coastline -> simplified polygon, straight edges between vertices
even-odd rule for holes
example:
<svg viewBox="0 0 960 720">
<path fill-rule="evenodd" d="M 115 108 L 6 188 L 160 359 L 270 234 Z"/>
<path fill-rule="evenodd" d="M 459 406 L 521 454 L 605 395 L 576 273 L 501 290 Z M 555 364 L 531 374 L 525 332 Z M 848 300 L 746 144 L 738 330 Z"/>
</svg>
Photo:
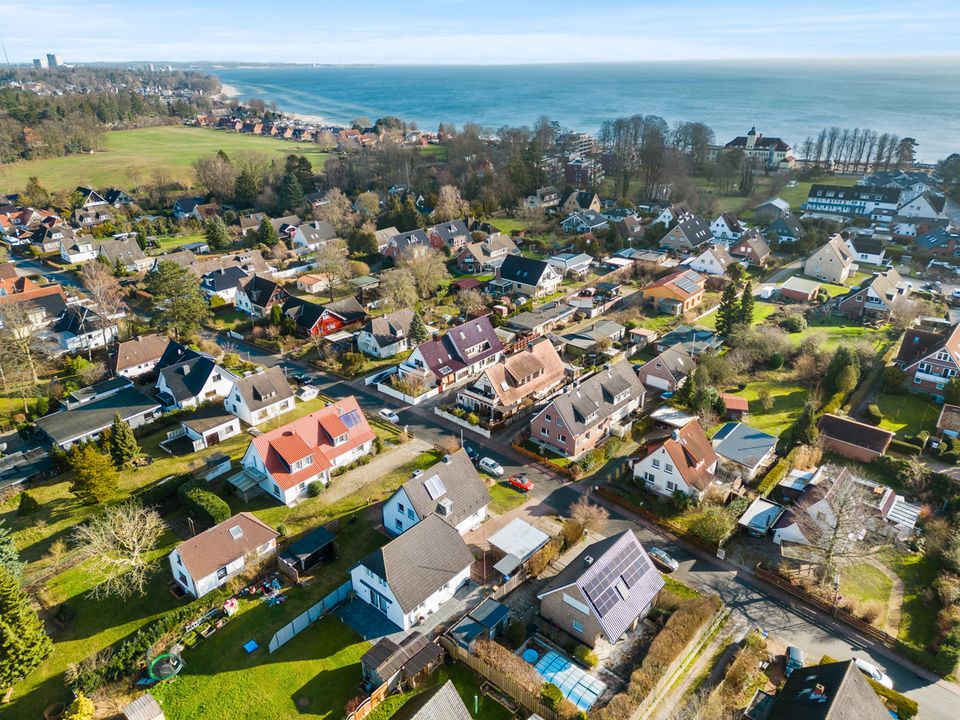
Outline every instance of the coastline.
<svg viewBox="0 0 960 720">
<path fill-rule="evenodd" d="M 324 125 L 332 124 L 329 119 L 319 115 L 314 114 L 293 112 L 286 110 L 278 104 L 278 107 L 281 113 L 293 119 L 307 124 Z M 223 101 L 235 100 L 240 101 L 242 97 L 242 93 L 235 86 L 221 82 L 221 87 L 219 96 Z"/>
</svg>

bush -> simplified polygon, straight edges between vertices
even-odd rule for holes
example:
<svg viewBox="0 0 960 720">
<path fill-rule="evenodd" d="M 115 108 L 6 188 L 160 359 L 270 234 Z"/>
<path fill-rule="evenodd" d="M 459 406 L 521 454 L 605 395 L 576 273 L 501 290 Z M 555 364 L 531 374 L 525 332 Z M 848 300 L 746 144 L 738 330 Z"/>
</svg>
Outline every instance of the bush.
<svg viewBox="0 0 960 720">
<path fill-rule="evenodd" d="M 672 493 L 671 501 L 677 512 L 682 512 L 688 509 L 691 505 L 693 501 L 689 495 L 678 489 Z"/>
<path fill-rule="evenodd" d="M 178 496 L 180 488 L 193 479 L 190 474 L 174 476 L 145 487 L 136 492 L 133 497 L 138 503 L 145 507 L 153 507 L 163 514 L 175 508 L 179 500 Z"/>
<path fill-rule="evenodd" d="M 38 501 L 26 491 L 20 494 L 18 509 L 18 516 L 27 516 L 36 512 L 40 506 Z"/>
<path fill-rule="evenodd" d="M 779 459 L 763 478 L 757 487 L 757 490 L 760 495 L 766 497 L 786 476 L 792 466 L 792 451 L 787 457 Z"/>
<path fill-rule="evenodd" d="M 885 368 L 883 372 L 884 384 L 888 390 L 901 390 L 906 377 L 905 372 L 898 367 L 893 365 L 892 365 Z"/>
<path fill-rule="evenodd" d="M 545 683 L 541 689 L 541 701 L 549 708 L 555 711 L 558 710 L 564 698 L 563 694 L 559 687 L 551 683 Z"/>
<path fill-rule="evenodd" d="M 883 419 L 883 415 L 877 404 L 872 403 L 867 406 L 865 413 L 865 420 L 871 424 L 878 425 Z"/>
<path fill-rule="evenodd" d="M 790 333 L 797 333 L 802 332 L 807 329 L 808 325 L 807 321 L 802 315 L 796 314 L 791 314 L 783 318 L 780 322 L 780 327 Z"/>
<path fill-rule="evenodd" d="M 216 494 L 202 487 L 204 481 L 193 479 L 180 487 L 178 494 L 184 507 L 194 520 L 204 525 L 211 527 L 225 521 L 231 517 L 231 511 L 228 504 Z"/>
<path fill-rule="evenodd" d="M 771 370 L 775 370 L 779 369 L 783 366 L 784 362 L 784 358 L 782 354 L 778 353 L 774 353 L 767 359 L 767 365 Z"/>
<path fill-rule="evenodd" d="M 921 454 L 921 447 L 894 438 L 890 444 L 890 449 L 894 451 L 902 454 L 915 456 Z"/>
<path fill-rule="evenodd" d="M 595 653 L 590 648 L 585 645 L 577 645 L 574 655 L 579 662 L 589 668 L 594 668 L 598 663 L 598 659 Z"/>
<path fill-rule="evenodd" d="M 480 420 L 478 414 L 471 412 L 466 417 L 467 422 L 471 425 L 475 426 L 479 425 Z"/>
<path fill-rule="evenodd" d="M 526 639 L 526 630 L 524 626 L 521 622 L 512 622 L 505 630 L 504 637 L 510 647 L 515 650 L 519 648 Z"/>
<path fill-rule="evenodd" d="M 324 491 L 325 487 L 322 481 L 316 480 L 318 481 L 311 482 L 308 486 L 308 495 L 311 497 L 317 497 Z"/>
<path fill-rule="evenodd" d="M 466 409 L 459 406 L 455 406 L 452 411 L 453 415 L 458 418 L 463 418 L 467 413 Z"/>
<path fill-rule="evenodd" d="M 737 521 L 728 513 L 719 507 L 708 507 L 699 513 L 690 526 L 690 532 L 701 541 L 712 546 L 718 546 L 734 529 Z"/>
</svg>

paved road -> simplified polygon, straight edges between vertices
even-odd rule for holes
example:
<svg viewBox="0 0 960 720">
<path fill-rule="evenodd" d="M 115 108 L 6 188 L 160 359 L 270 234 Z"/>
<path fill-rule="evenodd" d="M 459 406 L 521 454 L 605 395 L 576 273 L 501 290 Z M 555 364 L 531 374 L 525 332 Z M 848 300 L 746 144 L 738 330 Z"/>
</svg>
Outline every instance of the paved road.
<svg viewBox="0 0 960 720">
<path fill-rule="evenodd" d="M 14 259 L 15 266 L 21 275 L 33 276 L 42 275 L 51 281 L 76 290 L 82 290 L 83 288 L 76 274 L 72 272 L 55 270 L 41 262 L 29 259 Z"/>
</svg>

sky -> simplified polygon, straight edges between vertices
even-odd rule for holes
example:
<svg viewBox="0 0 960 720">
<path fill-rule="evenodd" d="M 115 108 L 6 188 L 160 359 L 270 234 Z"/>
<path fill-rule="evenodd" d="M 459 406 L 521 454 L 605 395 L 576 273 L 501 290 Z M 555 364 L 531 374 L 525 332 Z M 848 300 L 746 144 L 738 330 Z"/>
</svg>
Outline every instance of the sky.
<svg viewBox="0 0 960 720">
<path fill-rule="evenodd" d="M 11 63 L 25 63 L 48 52 L 58 52 L 67 63 L 149 60 L 175 62 L 207 61 L 345 64 L 492 64 L 888 56 L 956 54 L 960 51 L 960 3 L 956 0 L 918 0 L 908 3 L 885 0 L 795 0 L 789 3 L 751 0 L 593 0 L 459 0 L 265 3 L 261 0 L 162 0 L 155 2 L 108 0 L 0 0 L 0 35 Z"/>
</svg>

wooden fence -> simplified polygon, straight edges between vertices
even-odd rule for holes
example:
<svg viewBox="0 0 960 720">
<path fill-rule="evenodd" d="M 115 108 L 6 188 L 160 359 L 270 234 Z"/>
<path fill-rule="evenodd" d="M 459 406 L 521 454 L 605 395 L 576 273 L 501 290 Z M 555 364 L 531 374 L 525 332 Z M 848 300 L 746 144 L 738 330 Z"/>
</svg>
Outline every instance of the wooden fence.
<svg viewBox="0 0 960 720">
<path fill-rule="evenodd" d="M 453 658 L 465 664 L 512 698 L 531 713 L 536 713 L 546 720 L 558 720 L 558 714 L 541 702 L 539 693 L 533 693 L 529 691 L 499 669 L 490 665 L 480 658 L 469 653 L 446 636 L 441 636 L 438 640 L 441 646 Z"/>
<path fill-rule="evenodd" d="M 553 463 L 546 457 L 527 449 L 517 442 L 512 442 L 511 447 L 518 452 L 523 455 L 530 458 L 547 469 L 555 472 L 571 479 L 576 479 L 577 475 L 570 469 L 561 467 Z"/>
<path fill-rule="evenodd" d="M 389 688 L 388 683 L 384 683 L 373 691 L 370 696 L 366 698 L 351 712 L 347 714 L 345 720 L 361 720 L 371 713 L 387 696 Z"/>
</svg>

